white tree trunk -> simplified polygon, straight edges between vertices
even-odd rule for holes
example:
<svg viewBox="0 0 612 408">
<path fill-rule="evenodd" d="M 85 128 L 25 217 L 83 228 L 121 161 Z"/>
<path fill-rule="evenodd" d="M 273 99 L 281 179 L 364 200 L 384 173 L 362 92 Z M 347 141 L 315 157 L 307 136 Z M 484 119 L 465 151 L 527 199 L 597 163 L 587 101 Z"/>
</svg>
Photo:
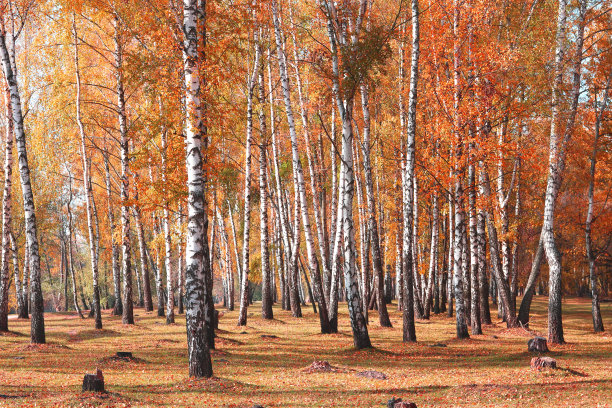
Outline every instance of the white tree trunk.
<svg viewBox="0 0 612 408">
<path fill-rule="evenodd" d="M 370 243 L 372 258 L 373 271 L 378 305 L 379 320 L 381 327 L 392 327 L 387 310 L 386 303 L 384 297 L 383 256 L 381 253 L 378 229 L 378 223 L 376 217 L 376 207 L 372 174 L 372 167 L 370 157 L 370 121 L 369 98 L 369 91 L 367 85 L 361 85 L 361 91 L 362 107 L 364 120 L 363 137 L 361 145 L 363 161 L 368 218 L 368 229 L 370 237 Z"/>
<path fill-rule="evenodd" d="M 454 93 L 454 108 L 453 123 L 455 142 L 454 148 L 456 156 L 456 164 L 453 170 L 454 188 L 454 230 L 453 263 L 454 286 L 456 317 L 457 338 L 465 338 L 469 337 L 467 325 L 467 319 L 464 298 L 462 263 L 462 231 L 464 227 L 464 193 L 462 179 L 464 175 L 464 169 L 461 163 L 462 145 L 460 106 L 460 95 L 461 91 L 460 76 L 461 53 L 459 35 L 460 8 L 461 6 L 457 0 L 453 1 L 453 71 Z"/>
<path fill-rule="evenodd" d="M 85 129 L 83 123 L 81 112 L 81 83 L 78 48 L 78 37 L 75 18 L 73 13 L 74 58 L 76 83 L 76 118 L 79 130 L 83 173 L 83 180 L 86 199 L 86 210 L 90 255 L 92 275 L 93 297 L 93 309 L 96 329 L 102 329 L 100 294 L 98 280 L 98 255 L 96 249 L 96 238 L 94 232 L 94 226 L 92 202 L 93 200 L 93 189 L 91 184 L 89 159 L 87 155 Z"/>
<path fill-rule="evenodd" d="M 178 212 L 177 223 L 176 227 L 178 232 L 177 255 L 177 294 L 178 298 L 177 300 L 178 314 L 184 314 L 184 306 L 183 302 L 184 290 L 183 291 L 184 283 L 184 254 L 183 250 L 184 246 L 183 235 L 182 231 L 184 219 L 182 204 L 179 202 L 178 208 Z"/>
<path fill-rule="evenodd" d="M 429 318 L 432 305 L 435 277 L 437 269 L 438 252 L 439 226 L 438 192 L 437 191 L 433 193 L 432 204 L 432 228 L 429 261 L 428 278 L 425 302 L 424 303 L 424 316 L 427 320 Z"/>
<path fill-rule="evenodd" d="M 260 204 L 260 241 L 261 263 L 262 291 L 262 317 L 265 319 L 273 319 L 273 300 L 272 291 L 273 275 L 270 263 L 269 240 L 268 215 L 268 194 L 267 187 L 268 183 L 267 176 L 267 152 L 268 140 L 265 110 L 266 96 L 264 76 L 264 67 L 261 63 L 258 72 L 258 112 L 260 132 L 259 159 L 259 182 Z"/>
<path fill-rule="evenodd" d="M 469 217 L 469 233 L 470 255 L 470 268 L 471 290 L 470 294 L 471 302 L 471 319 L 470 319 L 472 335 L 482 334 L 481 323 L 480 309 L 479 275 L 478 236 L 477 226 L 476 203 L 475 168 L 473 162 L 475 159 L 471 153 L 469 158 L 470 162 L 468 169 L 468 175 L 469 191 L 468 195 Z"/>
<path fill-rule="evenodd" d="M 184 0 L 182 31 L 185 87 L 186 125 L 185 129 L 188 200 L 188 219 L 186 257 L 186 317 L 189 363 L 189 376 L 194 377 L 211 377 L 213 373 L 207 338 L 209 330 L 206 319 L 206 304 L 207 288 L 205 275 L 209 273 L 209 261 L 206 255 L 208 251 L 207 232 L 207 221 L 203 164 L 202 140 L 204 127 L 201 94 L 201 56 L 198 50 L 198 37 L 206 34 L 202 31 L 206 23 L 198 18 L 199 13 L 197 0 Z"/>
<path fill-rule="evenodd" d="M 167 155 L 168 149 L 166 137 L 168 136 L 164 130 L 161 136 L 162 160 L 162 165 L 161 174 L 164 198 L 163 211 L 163 223 L 165 250 L 166 285 L 167 289 L 166 316 L 166 323 L 170 324 L 174 323 L 174 277 L 172 261 L 172 241 L 170 221 L 170 213 L 168 199 L 168 192 L 166 188 L 168 182 L 167 177 Z"/>
<path fill-rule="evenodd" d="M 314 244 L 307 202 L 303 170 L 299 154 L 296 129 L 291 101 L 290 88 L 287 66 L 286 55 L 284 51 L 284 40 L 281 28 L 278 7 L 276 1 L 273 0 L 272 5 L 273 20 L 278 57 L 278 62 L 285 107 L 291 142 L 292 161 L 295 174 L 295 178 L 294 187 L 297 191 L 301 210 L 301 215 L 305 238 L 308 260 L 308 265 L 313 283 L 315 301 L 318 303 L 320 324 L 322 333 L 327 333 L 331 332 L 327 310 L 327 306 L 323 289 L 319 265 L 314 249 Z"/>
<path fill-rule="evenodd" d="M 554 233 L 555 202 L 560 188 L 564 168 L 567 145 L 571 136 L 575 120 L 580 90 L 581 67 L 584 35 L 584 23 L 586 11 L 586 0 L 579 1 L 580 7 L 580 13 L 578 34 L 576 40 L 576 52 L 573 69 L 573 83 L 570 109 L 569 107 L 565 131 L 563 138 L 559 140 L 561 112 L 561 107 L 563 80 L 563 74 L 565 70 L 564 58 L 566 35 L 566 9 L 568 5 L 568 0 L 559 0 L 558 21 L 556 38 L 555 77 L 552 90 L 551 113 L 551 122 L 547 187 L 545 193 L 544 211 L 542 231 L 544 248 L 549 267 L 549 296 L 548 319 L 548 342 L 562 344 L 564 340 L 562 321 L 561 256 L 557 248 Z"/>
<path fill-rule="evenodd" d="M 120 186 L 121 212 L 122 236 L 122 252 L 123 260 L 122 264 L 123 284 L 123 311 L 122 320 L 123 324 L 134 324 L 132 292 L 132 275 L 131 252 L 130 229 L 129 202 L 129 141 L 127 133 L 127 124 L 123 78 L 123 51 L 120 37 L 122 29 L 119 17 L 115 16 L 114 21 L 115 33 L 114 37 L 115 45 L 115 69 L 117 102 L 120 140 L 121 180 Z"/>
<path fill-rule="evenodd" d="M 406 163 L 402 189 L 403 193 L 403 280 L 403 342 L 416 342 L 414 315 L 413 264 L 413 253 L 415 236 L 413 236 L 413 213 L 415 204 L 414 199 L 413 184 L 415 161 L 416 123 L 416 108 L 418 97 L 418 89 L 420 46 L 419 8 L 418 0 L 411 0 L 412 20 L 412 45 L 410 75 L 410 86 L 406 124 Z"/>
<path fill-rule="evenodd" d="M 71 204 L 72 204 L 72 174 L 69 172 L 69 198 L 67 203 L 68 221 L 68 259 L 69 263 L 68 267 L 71 277 L 72 282 L 73 302 L 75 309 L 80 317 L 80 318 L 84 318 L 84 317 L 78 304 L 77 292 L 76 275 L 74 271 L 73 248 L 73 228 Z M 26 272 L 29 266 L 29 260 L 28 251 L 26 246 L 24 258 L 24 275 L 28 275 Z"/>
<path fill-rule="evenodd" d="M 10 95 L 7 87 L 4 93 L 6 117 L 4 169 L 4 186 L 2 204 L 2 252 L 0 272 L 0 332 L 7 332 L 9 329 L 8 323 L 9 281 L 9 255 L 11 242 L 12 184 L 13 140 L 13 130 L 12 111 L 10 101 Z M 17 269 L 15 276 L 16 292 L 19 306 L 21 307 L 19 274 Z"/>
<path fill-rule="evenodd" d="M 240 307 L 238 322 L 238 326 L 245 326 L 247 323 L 247 311 L 249 303 L 249 284 L 248 277 L 250 269 L 250 232 L 251 210 L 251 151 L 253 127 L 253 100 L 255 83 L 260 64 L 261 52 L 259 45 L 256 45 L 253 66 L 253 71 L 250 75 L 247 81 L 247 104 L 245 154 L 245 161 L 244 212 L 243 237 L 243 244 L 241 276 Z M 255 42 L 257 42 L 257 34 L 255 34 Z"/>
<path fill-rule="evenodd" d="M 31 343 L 45 344 L 44 307 L 41 282 L 39 247 L 37 232 L 37 226 L 34 201 L 29 168 L 20 92 L 10 56 L 6 34 L 2 28 L 0 32 L 0 55 L 2 62 L 4 76 L 9 88 L 15 137 L 17 147 L 20 178 L 22 189 L 27 247 L 29 253 L 30 269 L 30 293 L 32 310 L 31 327 Z"/>
<path fill-rule="evenodd" d="M 589 185 L 587 195 L 588 203 L 587 214 L 585 224 L 585 243 L 586 255 L 589 266 L 589 277 L 591 289 L 593 329 L 595 333 L 603 332 L 604 328 L 603 321 L 600 309 L 600 305 L 595 256 L 592 246 L 592 230 L 594 206 L 594 190 L 598 143 L 600 136 L 600 129 L 602 118 L 608 104 L 608 95 L 610 86 L 612 79 L 612 70 L 608 77 L 599 113 L 597 113 L 597 97 L 595 96 L 596 115 L 595 122 L 595 134 L 590 162 Z"/>
</svg>

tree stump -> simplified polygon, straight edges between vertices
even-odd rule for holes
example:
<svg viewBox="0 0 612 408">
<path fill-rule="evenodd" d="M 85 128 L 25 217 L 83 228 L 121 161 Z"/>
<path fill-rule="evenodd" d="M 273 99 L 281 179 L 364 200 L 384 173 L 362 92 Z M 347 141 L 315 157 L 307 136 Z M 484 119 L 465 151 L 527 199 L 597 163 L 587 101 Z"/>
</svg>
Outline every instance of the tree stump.
<svg viewBox="0 0 612 408">
<path fill-rule="evenodd" d="M 387 403 L 387 407 L 390 408 L 417 408 L 416 404 L 412 402 L 402 401 L 402 399 L 400 398 L 391 398 Z"/>
<path fill-rule="evenodd" d="M 550 357 L 534 357 L 531 361 L 531 368 L 537 370 L 539 370 L 543 368 L 548 368 L 555 369 L 557 368 L 556 361 L 556 360 Z"/>
<path fill-rule="evenodd" d="M 101 370 L 97 369 L 96 374 L 85 374 L 83 381 L 82 388 L 82 392 L 98 392 L 102 393 L 105 392 L 104 383 L 104 378 Z"/>
<path fill-rule="evenodd" d="M 528 351 L 532 352 L 536 352 L 543 353 L 550 351 L 549 350 L 547 346 L 547 342 L 545 338 L 541 337 L 534 337 L 528 341 Z"/>
<path fill-rule="evenodd" d="M 133 359 L 133 357 L 132 352 L 121 352 L 121 351 L 116 353 L 116 357 L 123 359 L 129 359 L 129 360 Z"/>
<path fill-rule="evenodd" d="M 396 403 L 394 406 L 394 408 L 417 408 L 416 404 L 412 402 L 401 401 L 401 402 Z"/>
</svg>

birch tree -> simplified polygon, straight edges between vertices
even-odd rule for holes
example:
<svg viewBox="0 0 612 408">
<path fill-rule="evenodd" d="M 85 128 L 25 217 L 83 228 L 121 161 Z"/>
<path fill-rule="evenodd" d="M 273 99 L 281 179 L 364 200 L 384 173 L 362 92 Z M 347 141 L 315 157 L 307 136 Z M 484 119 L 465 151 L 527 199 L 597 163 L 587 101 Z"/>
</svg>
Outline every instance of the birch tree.
<svg viewBox="0 0 612 408">
<path fill-rule="evenodd" d="M 185 129 L 188 200 L 187 204 L 188 214 L 186 253 L 185 305 L 189 359 L 189 376 L 194 377 L 211 377 L 213 373 L 207 338 L 209 330 L 206 319 L 206 304 L 207 288 L 205 275 L 209 273 L 210 264 L 204 253 L 208 251 L 207 232 L 207 220 L 204 177 L 203 172 L 203 141 L 204 131 L 202 100 L 202 59 L 197 45 L 205 34 L 206 20 L 205 1 L 185 0 L 183 7 L 183 19 L 181 24 L 185 90 L 186 125 Z"/>
<path fill-rule="evenodd" d="M 116 241 L 115 236 L 116 225 L 113 202 L 112 193 L 111 177 L 109 161 L 109 152 L 105 149 L 103 154 L 104 156 L 105 180 L 105 184 L 107 195 L 108 214 L 110 235 L 111 247 L 111 264 L 113 280 L 114 294 L 114 304 L 112 314 L 118 316 L 123 314 L 123 306 L 121 292 L 121 271 L 119 261 L 119 247 Z"/>
<path fill-rule="evenodd" d="M 291 144 L 292 161 L 294 174 L 294 188 L 297 191 L 306 245 L 309 271 L 313 281 L 314 296 L 319 308 L 319 315 L 321 330 L 322 333 L 330 333 L 331 330 L 325 297 L 323 290 L 319 264 L 318 260 L 314 251 L 314 243 L 307 203 L 303 170 L 298 150 L 297 135 L 292 106 L 290 92 L 290 86 L 287 67 L 287 60 L 284 48 L 284 37 L 282 32 L 277 1 L 273 0 L 271 5 L 273 16 L 273 20 L 278 57 L 278 63 L 285 108 L 289 129 Z"/>
<path fill-rule="evenodd" d="M 92 276 L 93 296 L 93 309 L 96 329 L 102 329 L 100 294 L 98 279 L 98 255 L 96 249 L 96 236 L 94 232 L 94 218 L 92 205 L 93 199 L 93 189 L 91 183 L 89 158 L 87 154 L 85 128 L 83 124 L 81 109 L 81 77 L 79 63 L 78 36 L 75 15 L 73 12 L 73 17 L 72 28 L 74 40 L 74 57 L 76 88 L 76 99 L 75 103 L 76 109 L 76 118 L 79 130 L 83 173 L 83 179 L 85 195 L 87 222 Z"/>
<path fill-rule="evenodd" d="M 12 41 L 8 39 L 4 26 L 0 30 L 0 54 L 5 80 L 9 89 L 14 130 L 16 143 L 23 200 L 27 249 L 29 253 L 30 279 L 31 323 L 31 342 L 37 344 L 45 344 L 44 306 L 41 282 L 41 271 L 36 217 L 34 199 L 32 189 L 26 142 L 26 138 L 20 91 L 18 85 L 15 68 L 10 56 L 9 47 L 14 47 L 14 36 Z"/>
<path fill-rule="evenodd" d="M 355 88 L 341 86 L 341 78 L 347 74 L 348 66 L 340 66 L 340 49 L 355 52 L 365 16 L 368 10 L 368 3 L 364 0 L 359 2 L 357 14 L 351 20 L 348 13 L 339 13 L 334 3 L 326 0 L 321 3 L 327 22 L 327 30 L 331 53 L 332 67 L 332 91 L 342 123 L 342 142 L 341 146 L 342 174 L 342 184 L 340 188 L 339 203 L 342 207 L 340 212 L 342 220 L 343 253 L 344 257 L 343 267 L 346 296 L 353 335 L 354 346 L 359 349 L 371 347 L 366 321 L 363 313 L 356 267 L 356 255 L 353 207 L 354 190 L 355 182 L 354 178 L 353 145 L 353 115 Z M 351 55 L 342 55 L 350 60 Z M 352 29 L 349 33 L 349 24 Z"/>
<path fill-rule="evenodd" d="M 123 74 L 123 57 L 122 28 L 119 16 L 115 14 L 113 21 L 115 32 L 113 37 L 115 48 L 114 53 L 117 105 L 118 120 L 119 124 L 120 140 L 121 180 L 120 185 L 122 240 L 122 253 L 123 259 L 122 264 L 123 286 L 123 309 L 122 320 L 123 324 L 134 324 L 132 290 L 132 274 L 131 251 L 129 203 L 129 142 L 128 135 Z"/>
<path fill-rule="evenodd" d="M 460 113 L 461 93 L 460 75 L 461 57 L 461 52 L 459 34 L 461 4 L 459 0 L 453 0 L 453 71 L 454 99 L 453 127 L 455 147 L 455 166 L 453 170 L 454 194 L 453 193 L 454 221 L 453 273 L 457 338 L 468 338 L 467 320 L 464 292 L 462 265 L 462 234 L 465 227 L 464 196 L 463 182 L 464 170 L 461 160 L 463 145 L 461 130 L 462 125 Z"/>
<path fill-rule="evenodd" d="M 557 248 L 554 232 L 555 203 L 561 183 L 564 168 L 567 145 L 571 137 L 576 115 L 579 96 L 586 9 L 586 0 L 579 0 L 579 11 L 578 32 L 576 40 L 576 50 L 572 72 L 572 86 L 570 107 L 566 118 L 565 131 L 561 138 L 560 124 L 562 116 L 561 111 L 561 96 L 563 81 L 567 12 L 568 0 L 559 0 L 558 12 L 554 69 L 555 75 L 552 88 L 550 141 L 547 185 L 545 193 L 544 210 L 542 233 L 543 244 L 549 267 L 548 341 L 552 343 L 564 343 L 564 338 L 562 321 L 561 256 Z"/>
<path fill-rule="evenodd" d="M 4 175 L 4 185 L 2 205 L 2 254 L 0 270 L 0 332 L 5 332 L 9 330 L 8 321 L 9 284 L 10 280 L 9 271 L 9 253 L 11 249 L 12 185 L 13 140 L 13 125 L 9 91 L 7 87 L 4 93 L 6 120 L 5 134 Z M 15 276 L 16 295 L 19 305 L 20 303 L 20 286 L 18 270 Z"/>
<path fill-rule="evenodd" d="M 265 319 L 273 319 L 272 274 L 270 263 L 269 241 L 268 218 L 267 167 L 267 152 L 268 140 L 265 110 L 266 102 L 266 95 L 264 75 L 264 66 L 262 62 L 258 69 L 258 111 L 260 135 L 259 154 L 259 184 L 260 206 L 260 240 L 261 262 L 262 292 L 262 317 Z M 262 44 L 257 44 L 260 48 Z"/>
<path fill-rule="evenodd" d="M 161 172 L 164 196 L 163 211 L 163 225 L 165 249 L 165 261 L 167 294 L 166 311 L 166 323 L 170 324 L 174 323 L 174 283 L 172 259 L 172 241 L 170 219 L 170 212 L 168 200 L 167 183 L 167 156 L 168 152 L 167 139 L 167 135 L 164 128 L 161 135 L 162 161 L 162 167 Z"/>
<path fill-rule="evenodd" d="M 244 210 L 243 244 L 241 276 L 240 307 L 238 322 L 238 326 L 245 326 L 247 323 L 247 311 L 249 303 L 249 278 L 248 278 L 250 266 L 250 232 L 251 210 L 251 156 L 253 125 L 253 105 L 254 91 L 259 71 L 261 52 L 261 48 L 259 47 L 257 29 L 254 32 L 255 52 L 252 71 L 247 80 L 247 102 L 245 154 L 245 165 Z"/>
<path fill-rule="evenodd" d="M 586 255 L 589 266 L 589 278 L 591 290 L 591 304 L 593 327 L 595 333 L 604 332 L 604 327 L 601 313 L 596 265 L 596 252 L 593 247 L 592 236 L 592 230 L 594 218 L 594 192 L 596 165 L 597 163 L 598 144 L 601 133 L 600 129 L 603 115 L 608 105 L 608 96 L 610 87 L 612 80 L 612 72 L 610 72 L 606 82 L 599 112 L 597 112 L 598 101 L 596 92 L 594 97 L 595 113 L 594 136 L 592 152 L 590 159 L 589 183 L 587 195 L 588 204 L 587 213 L 585 224 L 585 239 Z"/>
<path fill-rule="evenodd" d="M 414 198 L 413 184 L 416 147 L 416 114 L 418 95 L 420 44 L 419 5 L 418 0 L 411 0 L 411 21 L 412 25 L 411 40 L 412 45 L 410 71 L 410 84 L 406 120 L 406 162 L 402 187 L 403 195 L 403 274 L 402 278 L 403 296 L 403 342 L 416 342 L 416 335 L 414 317 L 413 264 L 413 253 L 415 236 L 413 236 L 413 230 Z"/>
</svg>

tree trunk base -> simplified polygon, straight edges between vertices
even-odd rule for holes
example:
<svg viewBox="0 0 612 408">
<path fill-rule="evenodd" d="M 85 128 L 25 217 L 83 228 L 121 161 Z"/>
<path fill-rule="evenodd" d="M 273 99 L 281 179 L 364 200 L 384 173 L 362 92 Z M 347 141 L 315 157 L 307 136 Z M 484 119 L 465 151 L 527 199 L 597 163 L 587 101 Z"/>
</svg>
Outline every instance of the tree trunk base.
<svg viewBox="0 0 612 408">
<path fill-rule="evenodd" d="M 102 371 L 98 369 L 96 374 L 85 374 L 82 385 L 82 392 L 97 392 L 101 393 L 106 392 L 104 386 L 104 379 L 102 373 Z"/>
</svg>

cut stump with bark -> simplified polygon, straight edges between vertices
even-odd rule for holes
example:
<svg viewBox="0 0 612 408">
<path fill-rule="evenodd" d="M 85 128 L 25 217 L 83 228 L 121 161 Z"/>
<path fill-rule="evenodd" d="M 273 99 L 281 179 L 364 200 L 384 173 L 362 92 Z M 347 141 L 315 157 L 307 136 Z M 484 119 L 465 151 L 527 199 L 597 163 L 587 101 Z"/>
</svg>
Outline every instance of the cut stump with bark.
<svg viewBox="0 0 612 408">
<path fill-rule="evenodd" d="M 534 337 L 528 341 L 528 351 L 533 352 L 537 352 L 542 353 L 549 352 L 546 339 L 542 337 Z"/>
<path fill-rule="evenodd" d="M 417 408 L 416 404 L 412 402 L 402 401 L 402 399 L 400 398 L 391 398 L 387 403 L 387 407 L 390 408 Z"/>
<path fill-rule="evenodd" d="M 122 352 L 120 351 L 116 353 L 116 357 L 118 358 L 127 359 L 133 359 L 133 355 L 132 352 Z"/>
<path fill-rule="evenodd" d="M 550 357 L 535 357 L 531 359 L 531 368 L 537 370 L 544 369 L 542 368 L 547 368 L 556 369 L 557 367 L 556 360 Z"/>
<path fill-rule="evenodd" d="M 402 402 L 397 402 L 394 406 L 394 408 L 417 408 L 417 406 L 415 403 L 411 402 L 401 401 Z"/>
<path fill-rule="evenodd" d="M 102 393 L 105 392 L 104 383 L 104 378 L 101 370 L 97 369 L 96 374 L 85 374 L 83 381 L 82 388 L 82 392 L 98 392 Z"/>
</svg>

